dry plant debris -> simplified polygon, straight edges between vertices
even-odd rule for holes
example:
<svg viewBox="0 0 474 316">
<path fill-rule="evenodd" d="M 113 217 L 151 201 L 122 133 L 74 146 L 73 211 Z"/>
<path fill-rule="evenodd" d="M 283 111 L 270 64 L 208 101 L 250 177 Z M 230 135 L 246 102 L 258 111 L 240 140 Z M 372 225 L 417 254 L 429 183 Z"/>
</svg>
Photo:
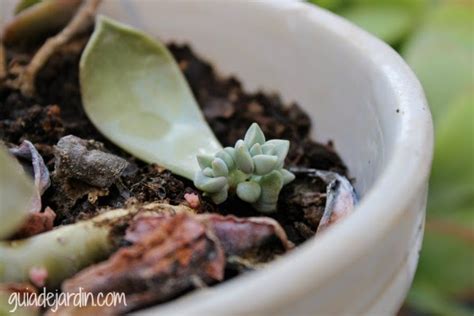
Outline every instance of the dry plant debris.
<svg viewBox="0 0 474 316">
<path fill-rule="evenodd" d="M 56 35 L 48 39 L 40 49 L 35 54 L 33 58 L 26 67 L 21 71 L 16 79 L 9 84 L 20 89 L 23 95 L 32 97 L 35 93 L 35 85 L 36 77 L 39 71 L 59 48 L 71 40 L 76 35 L 82 32 L 91 25 L 98 7 L 102 0 L 85 0 L 79 8 L 77 12 L 68 24 Z"/>
</svg>

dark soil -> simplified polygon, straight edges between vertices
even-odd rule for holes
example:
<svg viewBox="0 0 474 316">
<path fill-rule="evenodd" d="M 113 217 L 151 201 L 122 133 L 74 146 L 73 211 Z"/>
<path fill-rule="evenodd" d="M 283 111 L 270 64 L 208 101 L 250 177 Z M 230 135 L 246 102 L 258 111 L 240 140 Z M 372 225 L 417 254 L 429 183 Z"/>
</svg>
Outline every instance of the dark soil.
<svg viewBox="0 0 474 316">
<path fill-rule="evenodd" d="M 57 214 L 55 225 L 73 222 L 80 218 L 92 216 L 101 208 L 108 207 L 112 208 L 121 207 L 128 203 L 139 202 L 164 201 L 173 204 L 184 203 L 184 193 L 192 192 L 200 194 L 190 181 L 174 175 L 158 166 L 146 164 L 132 157 L 105 139 L 89 121 L 82 108 L 78 79 L 78 62 L 86 37 L 72 43 L 55 55 L 41 72 L 37 81 L 38 96 L 33 99 L 24 98 L 19 92 L 0 86 L 0 138 L 9 146 L 17 145 L 26 139 L 32 142 L 43 157 L 52 175 L 52 185 L 43 196 L 43 206 L 50 206 Z M 307 114 L 296 104 L 284 105 L 278 96 L 262 93 L 246 93 L 236 78 L 218 78 L 211 65 L 194 55 L 188 46 L 170 44 L 169 47 L 186 77 L 212 129 L 224 146 L 234 145 L 237 139 L 242 138 L 251 123 L 258 122 L 268 139 L 279 138 L 291 140 L 291 148 L 286 162 L 288 166 L 302 166 L 335 171 L 346 175 L 346 168 L 330 144 L 326 145 L 312 141 L 309 136 L 311 121 Z M 68 188 L 64 188 L 64 181 L 54 174 L 55 161 L 54 148 L 60 138 L 67 135 L 74 135 L 81 138 L 102 143 L 104 150 L 128 160 L 129 165 L 118 180 L 108 188 L 97 188 L 78 180 L 68 183 Z M 326 185 L 318 179 L 302 176 L 283 188 L 278 205 L 278 210 L 273 217 L 279 221 L 292 241 L 298 244 L 314 235 L 324 207 Z M 231 213 L 240 216 L 260 216 L 249 205 L 232 198 L 219 207 L 205 199 L 200 208 L 201 212 Z M 8 51 L 9 63 L 26 63 L 31 56 Z"/>
</svg>

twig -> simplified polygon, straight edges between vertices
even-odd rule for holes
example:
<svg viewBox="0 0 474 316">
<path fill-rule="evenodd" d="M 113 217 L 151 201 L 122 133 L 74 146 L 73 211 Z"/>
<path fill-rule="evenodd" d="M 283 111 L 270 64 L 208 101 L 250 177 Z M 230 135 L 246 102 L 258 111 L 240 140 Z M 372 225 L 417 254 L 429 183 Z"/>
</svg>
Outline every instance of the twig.
<svg viewBox="0 0 474 316">
<path fill-rule="evenodd" d="M 6 61 L 6 56 L 4 47 L 2 42 L 0 39 L 0 81 L 1 81 L 6 78 L 7 74 Z"/>
<path fill-rule="evenodd" d="M 35 91 L 35 82 L 36 76 L 40 69 L 45 65 L 48 60 L 58 49 L 60 47 L 66 43 L 76 34 L 84 30 L 91 23 L 99 4 L 103 0 L 86 0 L 80 7 L 75 15 L 65 28 L 58 34 L 48 39 L 45 43 L 37 52 L 20 77 L 20 89 L 25 96 L 32 96 Z"/>
</svg>

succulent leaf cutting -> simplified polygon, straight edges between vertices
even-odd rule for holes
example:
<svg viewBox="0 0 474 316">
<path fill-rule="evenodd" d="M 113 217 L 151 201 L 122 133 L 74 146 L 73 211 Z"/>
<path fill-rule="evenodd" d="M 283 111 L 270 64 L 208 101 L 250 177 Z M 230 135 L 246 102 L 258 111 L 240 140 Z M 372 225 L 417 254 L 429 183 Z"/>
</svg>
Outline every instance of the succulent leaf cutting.
<svg viewBox="0 0 474 316">
<path fill-rule="evenodd" d="M 275 211 L 279 194 L 283 186 L 294 180 L 295 176 L 284 168 L 284 162 L 291 143 L 287 140 L 275 139 L 266 141 L 264 134 L 258 124 L 253 123 L 247 131 L 244 138 L 237 141 L 234 147 L 227 147 L 219 151 L 214 155 L 197 155 L 197 159 L 201 169 L 195 174 L 194 183 L 197 188 L 205 192 L 217 204 L 223 203 L 227 198 L 230 192 L 235 194 L 242 200 L 252 204 L 256 210 L 267 213 Z"/>
<path fill-rule="evenodd" d="M 194 156 L 199 153 L 214 153 L 223 148 L 205 120 L 182 72 L 165 45 L 139 30 L 105 17 L 98 17 L 94 31 L 81 57 L 80 68 L 81 93 L 85 112 L 101 133 L 117 145 L 137 157 L 147 162 L 156 163 L 179 175 L 192 180 L 195 173 L 199 168 Z"/>
</svg>

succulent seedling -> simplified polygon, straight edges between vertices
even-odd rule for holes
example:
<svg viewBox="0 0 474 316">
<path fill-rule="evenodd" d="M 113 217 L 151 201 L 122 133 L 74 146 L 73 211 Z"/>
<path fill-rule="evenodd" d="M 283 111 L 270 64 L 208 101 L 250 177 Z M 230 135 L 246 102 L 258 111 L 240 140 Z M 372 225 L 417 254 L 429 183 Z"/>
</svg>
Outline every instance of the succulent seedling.
<svg viewBox="0 0 474 316">
<path fill-rule="evenodd" d="M 234 147 L 227 147 L 219 151 L 214 155 L 201 154 L 196 156 L 201 169 L 196 174 L 194 180 L 195 186 L 204 192 L 217 204 L 223 203 L 227 198 L 230 192 L 234 192 L 240 199 L 253 205 L 258 211 L 267 213 L 275 211 L 279 194 L 283 186 L 292 181 L 295 177 L 292 173 L 283 168 L 285 158 L 288 152 L 290 143 L 286 140 L 276 139 L 266 141 L 263 133 L 258 124 L 253 123 L 246 133 L 244 139 L 238 140 Z"/>
</svg>

